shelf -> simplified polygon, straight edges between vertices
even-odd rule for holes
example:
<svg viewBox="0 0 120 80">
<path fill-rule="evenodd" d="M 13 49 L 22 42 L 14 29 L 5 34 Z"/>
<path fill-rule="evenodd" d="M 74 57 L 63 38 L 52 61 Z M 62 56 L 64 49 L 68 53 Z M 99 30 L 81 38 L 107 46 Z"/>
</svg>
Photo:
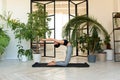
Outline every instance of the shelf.
<svg viewBox="0 0 120 80">
<path fill-rule="evenodd" d="M 114 53 L 116 54 L 120 54 L 120 53 Z"/>
<path fill-rule="evenodd" d="M 117 52 L 118 49 L 119 49 L 119 47 L 116 47 L 119 42 L 120 42 L 120 39 L 117 38 L 119 36 L 119 33 L 117 33 L 118 31 L 117 30 L 120 30 L 120 26 L 116 26 L 116 23 L 120 23 L 118 21 L 120 19 L 120 12 L 113 12 L 112 17 L 113 18 L 113 41 L 114 41 L 114 60 L 115 62 L 120 62 L 120 52 Z M 119 19 L 118 18 L 119 18 Z M 116 27 L 115 27 L 116 26 Z M 118 42 L 118 43 L 117 43 Z"/>
<path fill-rule="evenodd" d="M 115 40 L 115 42 L 120 42 L 120 40 Z"/>
<path fill-rule="evenodd" d="M 118 28 L 114 28 L 114 30 L 120 30 L 120 27 L 116 27 Z"/>
<path fill-rule="evenodd" d="M 113 18 L 120 18 L 120 13 L 118 12 L 113 13 L 115 14 Z"/>
</svg>

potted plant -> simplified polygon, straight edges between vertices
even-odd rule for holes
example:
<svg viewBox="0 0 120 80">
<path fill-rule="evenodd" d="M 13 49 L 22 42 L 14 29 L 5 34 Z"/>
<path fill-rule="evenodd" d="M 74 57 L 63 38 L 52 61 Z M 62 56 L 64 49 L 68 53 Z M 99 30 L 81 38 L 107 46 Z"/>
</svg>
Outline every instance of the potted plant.
<svg viewBox="0 0 120 80">
<path fill-rule="evenodd" d="M 64 35 L 63 33 L 63 37 L 65 37 L 69 38 L 73 46 L 76 46 L 76 41 L 79 42 L 80 40 L 80 36 L 84 35 L 82 39 L 84 39 L 83 42 L 83 44 L 82 43 L 81 41 L 82 46 L 83 46 L 82 49 L 83 51 L 87 49 L 88 50 L 89 50 L 91 54 L 94 54 L 99 48 L 101 39 L 100 39 L 99 35 L 100 33 L 104 35 L 104 38 L 107 34 L 108 36 L 108 33 L 102 25 L 95 19 L 86 15 L 80 15 L 82 16 L 77 16 L 72 19 L 64 26 L 63 31 Z M 80 33 L 80 35 L 76 35 L 76 31 L 77 33 L 79 29 L 79 32 L 85 32 L 82 30 L 87 29 L 88 31 L 88 33 L 86 33 L 87 35 L 82 34 L 84 33 Z M 87 42 L 85 42 L 86 46 L 83 45 L 84 43 L 84 40 Z M 89 53 L 88 57 L 90 55 Z"/>
<path fill-rule="evenodd" d="M 31 40 L 32 43 L 33 41 L 36 45 L 34 46 L 37 46 L 33 48 L 35 54 L 33 54 L 34 56 L 33 57 L 35 61 L 35 62 L 41 62 L 39 60 L 37 61 L 36 58 L 38 56 L 40 56 L 40 48 L 39 50 L 40 46 L 40 40 L 41 38 L 45 38 L 47 36 L 45 36 L 47 32 L 49 36 L 51 33 L 48 26 L 48 22 L 52 19 L 48 18 L 48 14 L 49 13 L 45 12 L 44 7 L 45 6 L 40 3 L 36 3 L 36 5 L 35 5 L 37 9 L 37 10 L 30 13 L 28 15 L 27 30 L 30 29 L 28 30 L 32 30 L 27 34 L 30 35 L 30 39 L 29 37 L 25 37 Z M 40 59 L 39 57 L 37 58 Z"/>
<path fill-rule="evenodd" d="M 109 35 L 105 37 L 104 42 L 104 43 L 106 47 L 104 51 L 105 53 L 106 51 L 106 60 L 113 60 L 113 49 L 111 47 L 111 42 L 110 44 L 111 38 L 110 40 L 110 35 Z"/>
<path fill-rule="evenodd" d="M 97 60 L 101 62 L 105 62 L 106 60 L 106 52 L 104 52 L 104 42 L 101 40 L 100 44 L 99 49 L 97 52 Z"/>
<path fill-rule="evenodd" d="M 101 50 L 101 45 L 102 41 L 99 36 L 98 34 L 97 27 L 95 26 L 93 26 L 90 31 L 89 33 L 90 35 L 84 33 L 81 37 L 80 35 L 80 39 L 79 37 L 78 42 L 80 45 L 80 47 L 81 51 L 85 52 L 83 51 L 88 50 L 89 51 L 88 60 L 90 62 L 95 62 L 96 60 L 96 53 L 97 53 L 101 52 L 102 48 Z"/>
<path fill-rule="evenodd" d="M 18 49 L 18 56 L 17 54 L 18 59 L 24 62 L 29 61 L 27 60 L 32 60 L 33 58 L 32 53 L 32 49 L 24 49 L 22 45 L 21 46 L 21 41 L 17 42 L 20 44 L 17 45 Z"/>
<path fill-rule="evenodd" d="M 16 31 L 15 32 L 16 39 L 17 37 L 19 40 L 24 39 L 28 41 L 31 41 L 32 44 L 34 42 L 35 43 L 35 47 L 33 47 L 35 48 L 31 47 L 33 51 L 34 54 L 33 53 L 33 58 L 34 60 L 34 55 L 37 55 L 39 56 L 38 60 L 39 58 L 40 60 L 40 44 L 40 39 L 45 37 L 46 33 L 50 34 L 50 31 L 48 27 L 48 22 L 50 21 L 50 17 L 49 19 L 46 11 L 45 13 L 44 6 L 40 3 L 36 3 L 36 10 L 30 13 L 28 13 L 28 20 L 26 24 L 24 23 L 19 22 L 21 21 L 14 19 L 10 19 L 9 17 L 8 22 L 11 26 L 12 30 Z M 36 62 L 40 62 L 41 61 L 39 60 Z"/>
</svg>

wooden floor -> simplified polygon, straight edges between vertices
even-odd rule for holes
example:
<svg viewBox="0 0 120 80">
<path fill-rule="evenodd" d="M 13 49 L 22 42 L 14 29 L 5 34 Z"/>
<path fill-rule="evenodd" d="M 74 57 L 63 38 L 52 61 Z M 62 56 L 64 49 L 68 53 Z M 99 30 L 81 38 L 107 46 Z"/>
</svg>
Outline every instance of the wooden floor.
<svg viewBox="0 0 120 80">
<path fill-rule="evenodd" d="M 34 62 L 32 61 L 23 62 L 16 60 L 3 60 L 5 61 L 0 61 L 0 80 L 120 80 L 120 63 L 118 62 L 110 61 L 102 62 L 98 62 L 98 61 L 95 63 L 89 63 L 90 67 L 86 68 L 57 68 L 59 67 L 55 68 L 56 67 L 52 68 L 45 67 L 37 68 L 33 68 L 32 65 Z M 78 62 L 76 61 L 86 62 L 86 59 L 82 57 L 83 58 L 79 57 L 73 57 L 72 60 Z"/>
<path fill-rule="evenodd" d="M 87 68 L 73 68 L 67 67 L 69 68 L 61 67 L 63 68 L 53 67 L 51 68 L 47 67 L 33 68 L 31 65 L 35 63 L 32 61 L 22 62 L 18 60 L 1 60 L 0 63 L 0 80 L 120 80 L 120 62 L 116 62 L 112 61 L 101 62 L 97 61 L 96 63 L 87 63 L 91 66 Z M 62 52 L 60 50 L 59 53 L 56 54 L 60 56 L 58 56 L 55 58 L 42 57 L 42 61 L 40 62 L 48 62 L 52 60 L 62 60 L 64 59 L 64 55 L 60 53 Z M 86 62 L 87 62 L 87 58 L 86 57 L 82 57 L 76 56 L 78 57 L 72 57 L 70 62 L 74 62 L 76 63 L 81 62 L 79 63 Z"/>
</svg>

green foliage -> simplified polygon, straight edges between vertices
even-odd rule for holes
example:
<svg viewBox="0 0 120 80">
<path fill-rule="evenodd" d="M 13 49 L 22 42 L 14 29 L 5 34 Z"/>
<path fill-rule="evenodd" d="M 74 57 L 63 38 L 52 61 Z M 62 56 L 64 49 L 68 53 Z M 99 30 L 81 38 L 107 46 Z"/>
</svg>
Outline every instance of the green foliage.
<svg viewBox="0 0 120 80">
<path fill-rule="evenodd" d="M 62 36 L 63 34 L 63 37 L 70 38 L 70 42 L 71 42 L 73 46 L 76 46 L 76 42 L 80 35 L 76 35 L 76 31 L 77 33 L 79 28 L 79 32 L 82 30 L 84 30 L 84 28 L 88 28 L 89 30 L 93 30 L 91 29 L 94 25 L 95 26 L 97 27 L 97 31 L 98 30 L 104 34 L 104 36 L 108 35 L 108 33 L 102 25 L 95 19 L 86 15 L 80 15 L 82 16 L 77 16 L 72 19 L 64 26 L 63 30 L 62 34 L 63 32 Z M 70 36 L 68 35 L 71 34 Z"/>
<path fill-rule="evenodd" d="M 0 28 L 0 56 L 4 53 L 5 49 L 8 45 L 10 41 L 10 37 L 5 33 L 6 32 L 1 29 L 3 28 Z"/>
<path fill-rule="evenodd" d="M 28 13 L 28 20 L 26 24 L 21 22 L 20 21 L 20 20 L 15 19 L 11 19 L 11 15 L 12 15 L 10 12 L 6 15 L 2 16 L 1 14 L 0 17 L 1 18 L 5 21 L 7 21 L 7 24 L 12 28 L 10 29 L 14 30 L 15 38 L 19 39 L 20 42 L 23 39 L 27 40 L 36 41 L 37 43 L 37 47 L 39 44 L 40 38 L 46 37 L 45 36 L 47 32 L 50 36 L 51 33 L 48 27 L 48 22 L 52 19 L 48 18 L 47 14 L 48 15 L 46 11 L 45 13 L 44 6 L 44 5 L 39 3 L 35 3 L 37 4 L 35 5 L 37 9 L 38 10 L 31 12 L 33 13 Z M 24 50 L 22 46 L 20 46 L 19 41 L 17 46 L 19 50 L 18 51 L 18 57 L 25 54 L 26 55 L 29 57 L 31 57 L 32 56 L 31 51 L 32 50 Z M 3 53 L 5 48 L 4 48 L 7 44 L 6 37 L 3 38 L 3 35 L 0 35 L 0 52 L 2 52 Z M 38 50 L 40 49 L 35 49 Z M 3 44 L 4 42 L 4 46 Z"/>
<path fill-rule="evenodd" d="M 18 52 L 18 56 L 16 56 L 20 59 L 22 55 L 24 55 L 29 59 L 27 60 L 32 60 L 33 58 L 32 54 L 31 56 L 32 52 L 32 49 L 26 49 L 28 50 L 23 49 L 19 49 Z"/>
<path fill-rule="evenodd" d="M 100 37 L 99 36 L 100 33 L 104 35 L 104 37 L 108 36 L 108 33 L 104 27 L 95 19 L 86 15 L 80 15 L 82 16 L 77 16 L 72 19 L 64 26 L 63 31 L 63 37 L 69 38 L 69 39 L 73 46 L 76 46 L 77 41 L 80 45 L 80 47 L 81 51 L 85 52 L 87 50 L 91 51 L 89 52 L 92 53 L 94 54 L 96 51 L 100 52 L 98 51 L 102 51 L 101 44 L 102 46 L 102 41 Z M 86 32 L 83 31 L 86 30 Z"/>
<path fill-rule="evenodd" d="M 104 42 L 106 46 L 106 49 L 111 49 L 111 44 L 110 43 L 111 39 L 110 41 L 110 35 L 108 35 L 107 37 L 106 35 Z"/>
<path fill-rule="evenodd" d="M 33 35 L 31 37 L 32 41 L 35 39 L 37 39 L 37 37 L 45 37 L 45 33 L 47 32 L 51 32 L 50 31 L 48 27 L 48 23 L 50 20 L 50 18 L 48 18 L 47 14 L 48 16 L 47 12 L 44 11 L 44 6 L 42 4 L 38 3 L 37 2 L 36 6 L 38 10 L 34 11 L 33 12 L 28 14 L 28 20 L 27 27 L 28 29 L 26 30 L 30 29 L 32 31 L 28 32 L 31 34 L 29 35 Z"/>
<path fill-rule="evenodd" d="M 80 48 L 82 52 L 85 52 L 87 50 L 91 51 L 89 52 L 93 54 L 97 51 L 97 52 L 102 51 L 101 44 L 102 46 L 102 40 L 100 38 L 96 29 L 98 28 L 94 26 L 92 29 L 94 30 L 91 30 L 91 35 L 89 35 L 85 33 L 82 34 L 84 35 L 81 35 L 78 39 L 78 43 L 80 44 Z"/>
<path fill-rule="evenodd" d="M 28 20 L 26 24 L 19 21 L 20 20 L 14 19 L 9 18 L 7 19 L 8 23 L 12 29 L 13 31 L 14 29 L 15 37 L 16 38 L 20 40 L 23 39 L 31 41 L 31 42 L 36 41 L 37 43 L 37 48 L 40 48 L 38 47 L 40 39 L 41 38 L 45 37 L 46 33 L 51 34 L 50 29 L 49 31 L 48 23 L 50 20 L 47 15 L 48 15 L 46 11 L 45 13 L 44 6 L 44 5 L 39 3 L 35 3 L 37 4 L 35 5 L 37 10 L 33 11 L 32 13 L 28 13 Z M 38 50 L 39 50 L 40 49 L 35 49 Z M 36 51 L 38 52 L 40 51 Z"/>
<path fill-rule="evenodd" d="M 15 34 L 16 38 L 29 40 L 33 40 L 32 41 L 37 39 L 39 37 L 45 37 L 45 33 L 48 33 L 46 32 L 50 33 L 50 31 L 48 27 L 48 21 L 50 21 L 50 18 L 48 18 L 47 14 L 44 10 L 44 8 L 42 4 L 38 3 L 36 3 L 36 7 L 38 10 L 31 12 L 33 13 L 28 13 L 28 22 L 26 24 L 21 22 L 20 21 L 15 19 L 10 19 L 9 17 L 8 22 L 8 24 L 11 25 L 12 30 L 15 30 Z"/>
<path fill-rule="evenodd" d="M 17 57 L 20 59 L 22 55 L 24 55 L 30 60 L 34 59 L 33 58 L 32 53 L 32 49 L 27 49 L 25 50 L 21 44 L 21 41 L 19 41 L 17 46 L 18 48 L 18 53 Z"/>
</svg>

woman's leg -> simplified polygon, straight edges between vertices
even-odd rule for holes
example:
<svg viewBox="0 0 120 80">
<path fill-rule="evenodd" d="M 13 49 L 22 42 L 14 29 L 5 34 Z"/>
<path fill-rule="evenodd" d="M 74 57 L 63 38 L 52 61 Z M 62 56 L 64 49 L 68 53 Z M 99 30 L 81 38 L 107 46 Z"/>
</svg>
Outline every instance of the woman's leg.
<svg viewBox="0 0 120 80">
<path fill-rule="evenodd" d="M 70 45 L 68 46 L 67 47 L 66 54 L 65 61 L 58 61 L 57 60 L 56 65 L 64 66 L 67 66 L 70 61 L 72 53 L 72 46 Z"/>
<path fill-rule="evenodd" d="M 48 66 L 52 65 L 56 65 L 56 62 L 54 61 L 52 61 L 47 64 Z"/>
</svg>

